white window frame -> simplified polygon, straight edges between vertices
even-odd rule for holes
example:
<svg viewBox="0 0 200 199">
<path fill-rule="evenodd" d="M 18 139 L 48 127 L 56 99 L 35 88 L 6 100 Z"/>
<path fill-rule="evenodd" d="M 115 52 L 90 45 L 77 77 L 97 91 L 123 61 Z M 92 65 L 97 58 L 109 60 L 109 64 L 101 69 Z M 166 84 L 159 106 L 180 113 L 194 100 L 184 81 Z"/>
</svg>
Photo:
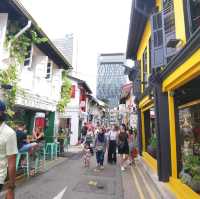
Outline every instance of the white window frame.
<svg viewBox="0 0 200 199">
<path fill-rule="evenodd" d="M 44 77 L 48 80 L 51 80 L 52 78 L 53 62 L 53 61 L 49 59 L 48 60 L 46 67 L 46 77 Z M 49 71 L 48 73 L 48 69 L 50 69 Z"/>
<path fill-rule="evenodd" d="M 33 44 L 31 44 L 30 49 L 30 54 L 28 58 L 27 56 L 24 60 L 24 65 L 23 63 L 24 67 L 24 68 L 31 69 L 32 65 L 33 51 Z M 25 65 L 26 60 L 27 61 L 29 62 L 28 65 Z"/>
</svg>

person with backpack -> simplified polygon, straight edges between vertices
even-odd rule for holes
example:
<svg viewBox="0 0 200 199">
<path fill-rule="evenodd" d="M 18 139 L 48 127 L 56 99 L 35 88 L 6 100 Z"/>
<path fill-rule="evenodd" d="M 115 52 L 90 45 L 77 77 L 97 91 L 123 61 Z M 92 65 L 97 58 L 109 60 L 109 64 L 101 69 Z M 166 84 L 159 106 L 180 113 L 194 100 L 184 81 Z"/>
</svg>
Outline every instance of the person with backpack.
<svg viewBox="0 0 200 199">
<path fill-rule="evenodd" d="M 96 152 L 97 168 L 98 169 L 104 169 L 104 155 L 106 151 L 107 142 L 105 134 L 105 129 L 103 128 L 102 127 L 97 135 L 96 135 L 94 147 Z"/>
<path fill-rule="evenodd" d="M 118 136 L 118 152 L 120 156 L 120 163 L 121 171 L 124 171 L 126 169 L 126 165 L 125 165 L 129 157 L 129 148 L 128 139 L 128 135 L 126 131 L 126 127 L 123 123 L 120 127 L 120 132 Z"/>
</svg>

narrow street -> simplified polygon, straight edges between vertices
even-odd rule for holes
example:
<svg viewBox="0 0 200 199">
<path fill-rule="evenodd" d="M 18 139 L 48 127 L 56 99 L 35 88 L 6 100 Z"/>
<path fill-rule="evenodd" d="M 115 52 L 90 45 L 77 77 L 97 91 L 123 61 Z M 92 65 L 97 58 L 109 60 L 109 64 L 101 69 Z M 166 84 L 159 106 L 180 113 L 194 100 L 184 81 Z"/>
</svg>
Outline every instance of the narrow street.
<svg viewBox="0 0 200 199">
<path fill-rule="evenodd" d="M 48 199 L 88 199 L 92 198 L 99 199 L 132 199 L 130 198 L 139 199 L 158 199 L 162 198 L 159 193 L 155 188 L 148 177 L 143 175 L 138 169 L 138 167 L 136 166 L 128 168 L 125 172 L 121 172 L 119 166 L 111 165 L 105 165 L 105 169 L 102 171 L 95 171 L 95 160 L 93 156 L 91 163 L 91 168 L 89 169 L 84 168 L 83 165 L 80 152 L 72 154 L 68 157 L 64 161 L 40 176 L 34 177 L 18 186 L 16 190 L 16 199 L 39 199 L 43 198 Z"/>
</svg>

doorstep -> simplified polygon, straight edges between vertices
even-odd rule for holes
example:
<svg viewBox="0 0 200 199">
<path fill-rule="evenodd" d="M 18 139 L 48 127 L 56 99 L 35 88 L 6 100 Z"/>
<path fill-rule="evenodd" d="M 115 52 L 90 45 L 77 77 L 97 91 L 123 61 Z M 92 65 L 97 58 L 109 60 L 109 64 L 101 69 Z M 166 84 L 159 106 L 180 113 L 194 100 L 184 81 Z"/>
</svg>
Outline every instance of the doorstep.
<svg viewBox="0 0 200 199">
<path fill-rule="evenodd" d="M 148 166 L 146 162 L 140 155 L 138 158 L 138 161 L 136 161 L 136 165 L 139 170 L 141 170 L 141 172 L 147 174 L 156 188 L 159 192 L 161 196 L 161 198 L 166 199 L 176 199 L 176 197 L 173 192 L 172 193 L 170 189 L 169 191 L 169 188 L 165 185 L 168 183 L 160 182 L 158 179 L 157 173 L 151 168 L 150 168 L 149 164 Z"/>
</svg>

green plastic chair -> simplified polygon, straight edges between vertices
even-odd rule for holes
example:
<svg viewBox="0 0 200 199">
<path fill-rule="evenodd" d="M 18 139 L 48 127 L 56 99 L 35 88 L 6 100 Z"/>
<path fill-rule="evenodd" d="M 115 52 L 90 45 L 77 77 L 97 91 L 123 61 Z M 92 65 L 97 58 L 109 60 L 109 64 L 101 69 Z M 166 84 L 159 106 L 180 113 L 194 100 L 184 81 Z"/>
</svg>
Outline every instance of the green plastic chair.
<svg viewBox="0 0 200 199">
<path fill-rule="evenodd" d="M 25 169 L 26 167 L 26 174 L 28 178 L 29 176 L 30 169 L 29 160 L 29 152 L 19 152 L 16 157 L 16 170 L 18 170 L 21 157 L 23 156 L 21 155 L 24 155 L 26 159 L 26 164 Z"/>
<path fill-rule="evenodd" d="M 61 147 L 60 146 L 60 142 L 56 141 L 58 142 L 55 142 L 55 153 L 56 157 L 60 156 L 60 151 Z"/>
<path fill-rule="evenodd" d="M 46 169 L 46 153 L 45 146 L 41 148 L 37 153 L 38 153 L 37 156 L 36 160 L 35 161 L 35 173 L 37 173 L 42 170 L 41 169 L 43 167 L 43 171 L 47 170 Z M 41 163 L 42 165 L 43 163 L 42 167 L 41 166 Z"/>
<path fill-rule="evenodd" d="M 55 143 L 46 143 L 46 152 L 47 156 L 50 156 L 50 159 L 53 160 L 54 159 L 55 151 Z"/>
</svg>

